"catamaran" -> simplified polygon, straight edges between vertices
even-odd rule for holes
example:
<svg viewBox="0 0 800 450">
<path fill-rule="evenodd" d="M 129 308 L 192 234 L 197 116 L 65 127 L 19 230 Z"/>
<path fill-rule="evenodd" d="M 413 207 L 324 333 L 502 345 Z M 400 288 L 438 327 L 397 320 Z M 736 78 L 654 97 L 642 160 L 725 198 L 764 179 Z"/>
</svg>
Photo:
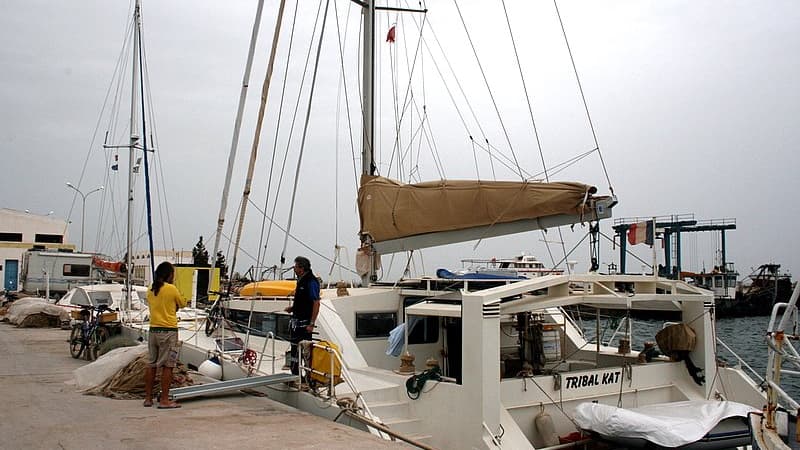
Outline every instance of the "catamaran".
<svg viewBox="0 0 800 450">
<path fill-rule="evenodd" d="M 718 365 L 712 294 L 681 281 L 650 275 L 552 273 L 529 279 L 512 278 L 456 279 L 425 276 L 386 281 L 378 277 L 382 255 L 571 224 L 589 224 L 596 238 L 599 220 L 610 217 L 617 200 L 613 192 L 602 196 L 594 186 L 575 182 L 448 180 L 408 183 L 378 175 L 375 159 L 375 78 L 376 11 L 424 15 L 427 11 L 376 5 L 373 0 L 355 2 L 362 10 L 362 167 L 358 199 L 361 244 L 356 265 L 362 278 L 361 286 L 323 289 L 314 342 L 300 343 L 301 378 L 288 372 L 288 317 L 282 310 L 291 303 L 291 296 L 233 297 L 219 301 L 224 319 L 211 328 L 196 320 L 180 322 L 181 361 L 199 367 L 219 364 L 219 383 L 171 390 L 176 400 L 251 387 L 265 390 L 271 398 L 337 421 L 347 416 L 347 422 L 381 437 L 401 440 L 421 448 L 567 448 L 597 439 L 645 446 L 720 448 L 742 445 L 750 440 L 745 417 L 765 404 L 764 394 L 741 368 Z M 632 342 L 630 329 L 617 347 L 589 338 L 564 309 L 574 306 L 633 310 L 646 305 L 680 310 L 682 318 L 658 334 L 660 354 L 650 342 Z M 213 256 L 219 248 L 244 101 L 240 101 Z M 234 240 L 234 253 L 238 250 L 261 127 L 259 120 Z M 265 108 L 285 6 L 281 0 L 262 97 L 261 117 Z M 240 99 L 244 99 L 255 45 L 252 41 Z M 147 324 L 131 323 L 127 331 L 147 337 Z M 320 18 L 323 36 L 330 2 L 326 2 Z M 302 141 L 304 145 L 311 107 L 310 99 Z M 670 423 L 653 430 L 653 424 L 670 417 Z M 394 40 L 397 34 L 392 26 L 386 40 Z M 313 97 L 316 68 L 309 88 Z M 284 233 L 291 234 L 291 220 Z"/>
</svg>

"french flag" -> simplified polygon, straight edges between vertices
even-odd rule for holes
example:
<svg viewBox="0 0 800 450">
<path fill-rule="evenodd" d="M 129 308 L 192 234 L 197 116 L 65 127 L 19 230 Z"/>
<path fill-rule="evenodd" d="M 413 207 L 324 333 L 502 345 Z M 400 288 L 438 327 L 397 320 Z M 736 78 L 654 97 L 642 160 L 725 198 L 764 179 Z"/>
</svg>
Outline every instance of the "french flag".
<svg viewBox="0 0 800 450">
<path fill-rule="evenodd" d="M 645 222 L 640 222 L 631 224 L 628 230 L 628 241 L 632 246 L 640 243 L 644 243 L 648 245 L 653 245 L 654 241 L 654 221 L 647 221 Z"/>
</svg>

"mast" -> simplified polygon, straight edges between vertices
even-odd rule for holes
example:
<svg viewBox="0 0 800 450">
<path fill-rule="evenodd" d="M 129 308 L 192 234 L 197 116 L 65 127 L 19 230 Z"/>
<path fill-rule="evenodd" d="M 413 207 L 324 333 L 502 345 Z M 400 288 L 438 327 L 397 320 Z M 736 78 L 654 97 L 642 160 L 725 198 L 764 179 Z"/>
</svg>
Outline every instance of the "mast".
<svg viewBox="0 0 800 450">
<path fill-rule="evenodd" d="M 375 0 L 367 0 L 362 4 L 363 24 L 363 56 L 362 79 L 363 129 L 362 152 L 362 175 L 371 176 L 375 174 L 375 169 L 373 148 L 374 138 L 374 82 L 375 70 L 374 66 L 375 46 Z M 376 273 L 379 257 L 372 247 L 371 243 L 366 236 L 362 236 L 362 248 L 368 249 L 369 265 L 368 273 L 362 279 L 362 285 L 366 286 L 377 279 Z"/>
<path fill-rule="evenodd" d="M 135 162 L 135 153 L 139 138 L 138 131 L 137 108 L 138 99 L 139 69 L 140 62 L 139 55 L 139 41 L 141 21 L 140 12 L 140 0 L 136 0 L 134 11 L 134 24 L 132 78 L 130 122 L 129 160 L 128 183 L 127 223 L 126 254 L 126 265 L 125 312 L 129 311 L 131 307 L 132 287 L 132 230 L 134 201 L 133 178 L 133 169 Z"/>
<path fill-rule="evenodd" d="M 248 90 L 253 58 L 259 30 L 263 7 L 264 0 L 259 0 L 252 32 L 245 70 L 243 77 L 234 129 L 226 174 L 215 236 L 215 241 L 211 261 L 211 274 L 216 265 L 225 219 L 233 169 L 235 162 L 239 139 L 243 114 Z M 193 303 L 192 308 L 197 307 Z"/>
<path fill-rule="evenodd" d="M 413 9 L 397 7 L 375 6 L 375 0 L 351 0 L 362 7 L 363 21 L 363 39 L 362 46 L 363 50 L 362 85 L 362 103 L 363 107 L 362 116 L 363 135 L 362 140 L 362 176 L 372 176 L 376 174 L 376 167 L 374 159 L 375 98 L 375 16 L 376 10 L 402 12 L 426 13 L 428 9 Z M 361 236 L 361 248 L 368 251 L 369 263 L 369 271 L 362 279 L 362 284 L 366 286 L 371 282 L 378 280 L 376 275 L 379 259 L 379 255 L 375 250 L 369 237 Z"/>
<path fill-rule="evenodd" d="M 375 165 L 373 159 L 374 125 L 374 80 L 375 70 L 374 66 L 375 44 L 374 36 L 375 30 L 375 7 L 374 0 L 367 0 L 362 10 L 364 17 L 363 44 L 362 92 L 363 114 L 362 168 L 362 174 L 370 176 L 375 174 Z"/>
</svg>

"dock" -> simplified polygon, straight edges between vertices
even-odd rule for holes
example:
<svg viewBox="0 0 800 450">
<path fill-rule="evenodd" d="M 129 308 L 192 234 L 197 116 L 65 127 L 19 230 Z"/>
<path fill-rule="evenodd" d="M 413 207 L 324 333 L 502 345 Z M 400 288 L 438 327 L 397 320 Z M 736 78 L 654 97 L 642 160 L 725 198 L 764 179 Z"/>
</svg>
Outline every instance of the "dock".
<svg viewBox="0 0 800 450">
<path fill-rule="evenodd" d="M 240 393 L 184 401 L 180 409 L 163 410 L 142 407 L 142 400 L 122 400 L 86 395 L 76 391 L 72 371 L 88 362 L 71 358 L 68 349 L 69 330 L 34 328 L 18 328 L 7 323 L 0 323 L 0 400 L 0 448 L 53 449 L 172 449 L 176 448 L 299 449 L 392 449 L 410 448 L 400 443 L 385 441 L 363 431 L 297 410 L 268 398 Z"/>
</svg>

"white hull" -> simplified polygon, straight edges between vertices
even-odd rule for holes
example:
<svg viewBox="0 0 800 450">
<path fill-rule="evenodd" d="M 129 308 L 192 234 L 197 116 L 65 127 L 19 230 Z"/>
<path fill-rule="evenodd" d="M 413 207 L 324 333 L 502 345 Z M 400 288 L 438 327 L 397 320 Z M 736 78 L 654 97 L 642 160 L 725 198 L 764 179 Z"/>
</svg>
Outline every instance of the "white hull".
<svg viewBox="0 0 800 450">
<path fill-rule="evenodd" d="M 546 434 L 536 427 L 536 417 L 544 410 L 552 420 L 554 433 L 561 437 L 577 430 L 571 416 L 578 403 L 595 401 L 626 408 L 688 400 L 727 399 L 760 408 L 765 398 L 757 387 L 740 369 L 717 367 L 713 330 L 707 309 L 712 300 L 709 294 L 677 281 L 641 276 L 544 276 L 474 292 L 435 290 L 436 279 L 398 286 L 351 289 L 349 296 L 337 297 L 335 290 L 325 290 L 318 319 L 319 337 L 339 345 L 349 381 L 335 387 L 335 398 L 360 396 L 372 419 L 411 439 L 439 448 L 538 448 L 547 446 Z M 706 384 L 696 384 L 683 363 L 660 357 L 647 364 L 637 364 L 638 352 L 619 354 L 616 349 L 585 342 L 580 332 L 557 307 L 578 304 L 630 305 L 649 302 L 675 302 L 693 321 L 689 323 L 697 335 L 697 346 L 690 354 L 692 361 L 705 372 Z M 416 369 L 421 371 L 428 357 L 440 355 L 442 348 L 460 340 L 461 349 L 449 348 L 451 366 L 459 352 L 462 372 L 445 368 L 446 374 L 461 382 L 428 382 L 417 400 L 411 400 L 406 392 L 407 375 L 398 374 L 399 359 L 386 355 L 387 338 L 357 338 L 357 313 L 395 312 L 399 324 L 405 315 L 425 315 L 438 323 L 440 333 L 434 342 L 408 345 L 407 350 L 416 356 Z M 517 315 L 533 312 L 561 330 L 559 359 L 546 362 L 541 375 L 518 377 L 509 374 L 501 378 L 501 355 L 513 354 L 517 339 L 512 337 Z M 268 387 L 270 397 L 315 414 L 335 418 L 340 412 L 334 399 L 316 398 L 312 392 L 295 392 L 282 384 Z M 251 371 L 256 375 L 282 371 L 287 343 L 270 339 L 237 333 L 259 356 L 260 364 Z M 201 324 L 188 323 L 181 332 L 183 343 L 181 360 L 197 366 L 219 349 L 214 340 L 205 336 Z M 288 299 L 231 301 L 231 307 L 250 313 L 281 311 Z M 240 353 L 231 352 L 224 367 L 224 378 L 240 378 L 249 373 L 234 361 Z M 465 332 L 456 340 L 450 340 L 442 324 L 458 321 Z M 428 301 L 403 308 L 403 299 L 422 296 Z M 635 287 L 636 296 L 619 290 L 620 282 Z"/>
</svg>

